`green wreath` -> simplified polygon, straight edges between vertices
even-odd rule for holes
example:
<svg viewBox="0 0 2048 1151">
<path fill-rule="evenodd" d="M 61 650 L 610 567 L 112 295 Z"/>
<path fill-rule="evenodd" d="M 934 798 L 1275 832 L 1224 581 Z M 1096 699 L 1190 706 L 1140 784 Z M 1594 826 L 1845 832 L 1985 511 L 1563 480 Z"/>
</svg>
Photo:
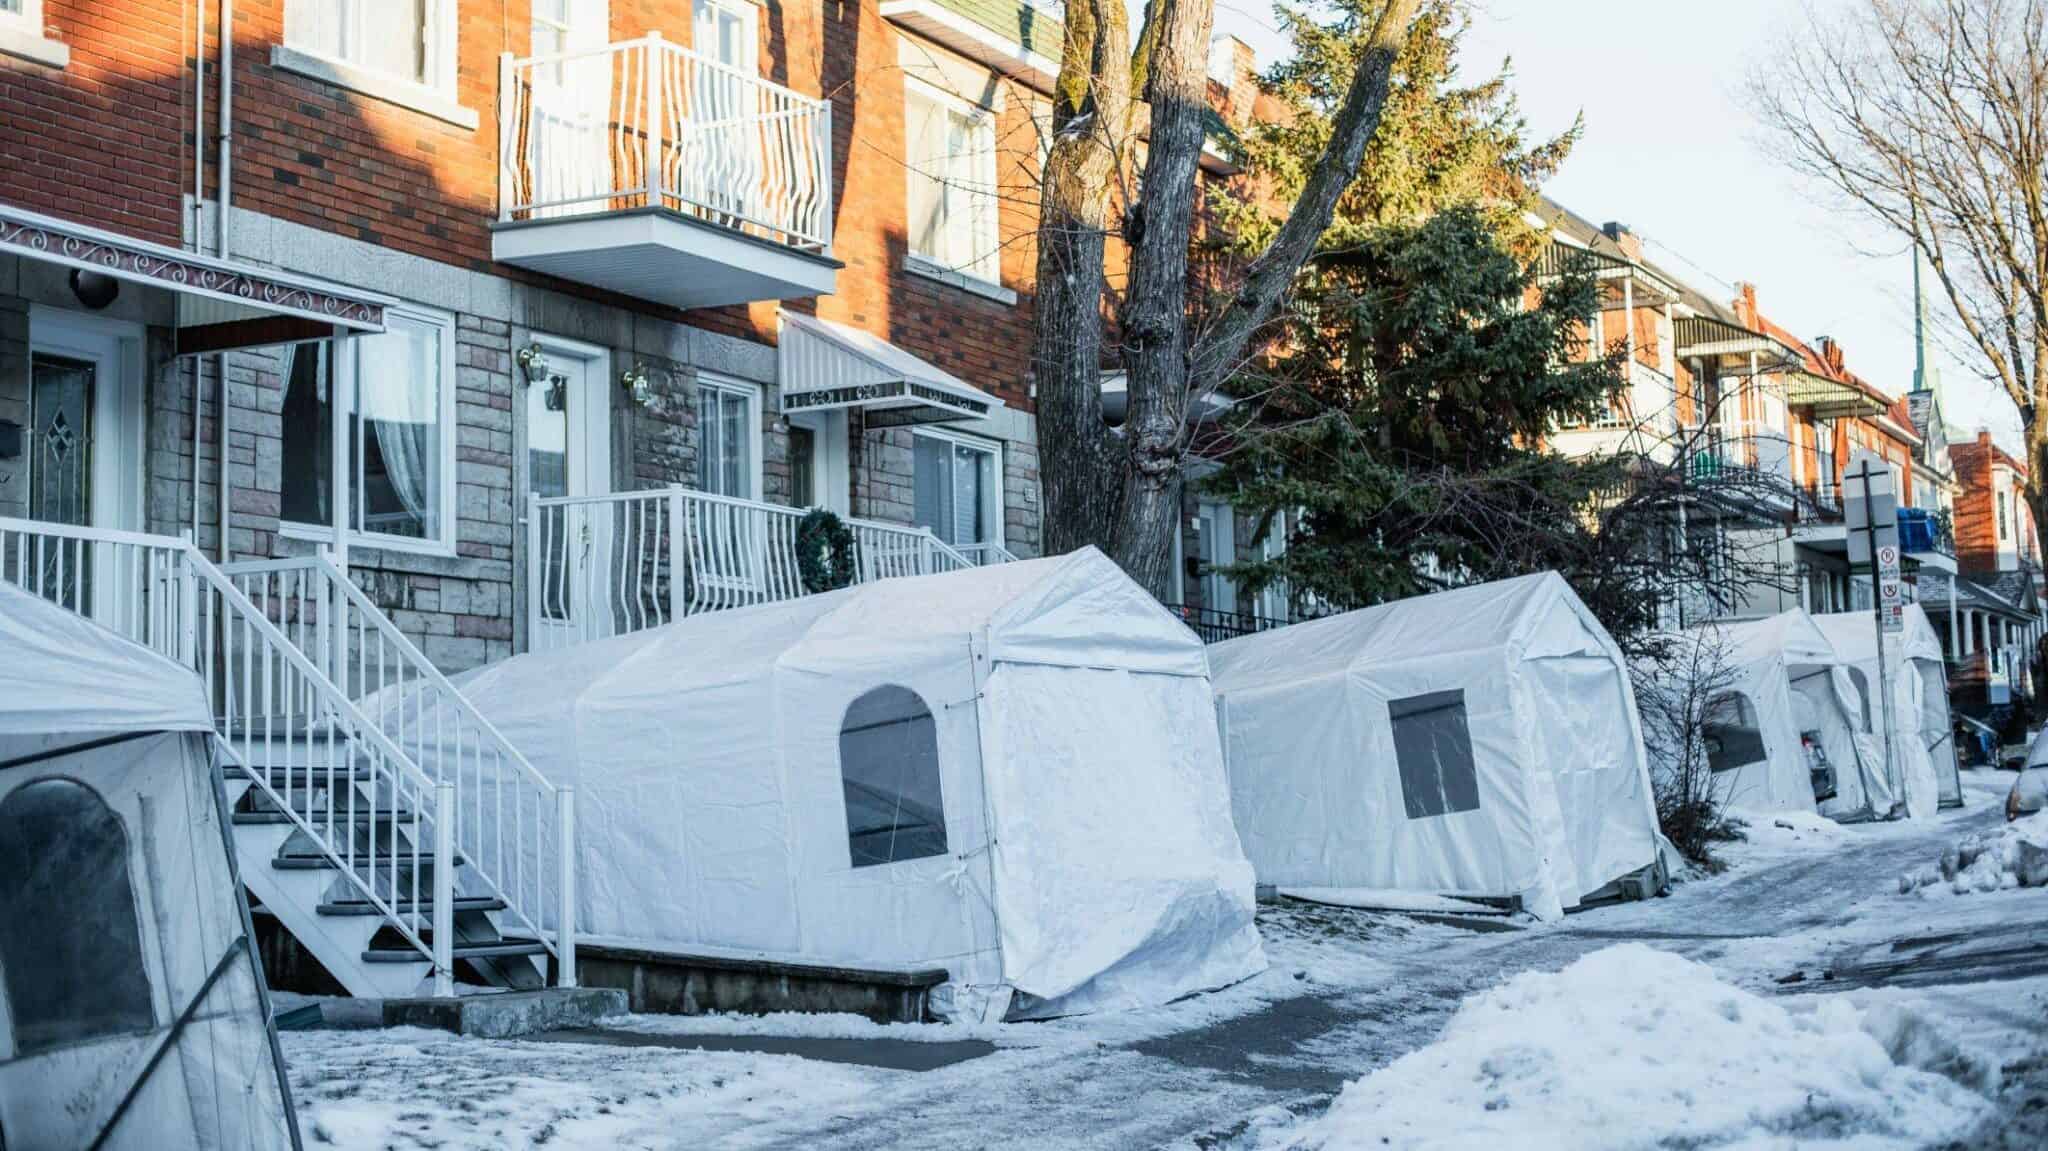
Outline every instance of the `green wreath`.
<svg viewBox="0 0 2048 1151">
<path fill-rule="evenodd" d="M 830 510 L 820 508 L 809 511 L 799 523 L 794 534 L 800 578 L 807 593 L 817 593 L 847 587 L 855 580 L 854 534 L 838 516 Z"/>
</svg>

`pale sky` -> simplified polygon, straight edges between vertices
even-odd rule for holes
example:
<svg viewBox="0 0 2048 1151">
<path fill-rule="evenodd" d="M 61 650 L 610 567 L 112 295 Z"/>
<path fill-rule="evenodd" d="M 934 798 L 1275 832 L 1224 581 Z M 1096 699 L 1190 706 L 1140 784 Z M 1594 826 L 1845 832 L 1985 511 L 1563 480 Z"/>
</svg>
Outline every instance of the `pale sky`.
<svg viewBox="0 0 2048 1151">
<path fill-rule="evenodd" d="M 1784 0 L 1477 0 L 1479 12 L 1464 49 L 1465 66 L 1481 73 L 1512 57 L 1515 88 L 1535 136 L 1561 132 L 1583 111 L 1586 133 L 1546 192 L 1590 221 L 1622 221 L 1645 239 L 1647 257 L 1712 297 L 1727 301 L 1737 280 L 1754 281 L 1764 314 L 1805 339 L 1829 335 L 1842 343 L 1850 370 L 1895 395 L 1910 389 L 1913 375 L 1912 261 L 1902 242 L 1877 234 L 1855 217 L 1831 208 L 1765 153 L 1745 92 L 1748 76 L 1801 27 L 1797 4 Z M 1937 352 L 1947 422 L 1967 434 L 1987 425 L 2011 448 L 2019 447 L 2017 415 L 2009 401 L 1970 364 Z M 1217 27 L 1250 42 L 1267 62 L 1287 46 L 1263 0 L 1218 0 Z"/>
</svg>

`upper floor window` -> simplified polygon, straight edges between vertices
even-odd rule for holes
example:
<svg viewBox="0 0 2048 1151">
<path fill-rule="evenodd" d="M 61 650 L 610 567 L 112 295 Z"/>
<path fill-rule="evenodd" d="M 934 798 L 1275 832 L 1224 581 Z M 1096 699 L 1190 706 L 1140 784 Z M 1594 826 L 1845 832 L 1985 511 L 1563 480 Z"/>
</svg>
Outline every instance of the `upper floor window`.
<svg viewBox="0 0 2048 1151">
<path fill-rule="evenodd" d="M 286 0 L 285 40 L 287 48 L 383 78 L 426 87 L 452 97 L 455 77 L 455 0 Z"/>
<path fill-rule="evenodd" d="M 921 430 L 915 434 L 913 490 L 915 523 L 931 529 L 938 540 L 959 548 L 1001 543 L 1000 449 L 985 442 Z"/>
<path fill-rule="evenodd" d="M 2000 541 L 2006 541 L 2009 537 L 2009 512 L 2008 508 L 2009 494 L 2004 492 L 1998 492 L 1996 502 L 1997 536 Z"/>
<path fill-rule="evenodd" d="M 293 346 L 291 351 L 282 416 L 281 518 L 304 532 L 330 531 L 334 520 L 334 404 L 340 402 L 347 439 L 340 447 L 348 491 L 347 522 L 352 533 L 376 545 L 452 552 L 454 544 L 454 361 L 452 321 L 446 315 L 388 308 L 384 334 Z"/>
<path fill-rule="evenodd" d="M 693 0 L 693 49 L 700 55 L 749 75 L 757 71 L 755 6 L 747 0 Z"/>
<path fill-rule="evenodd" d="M 749 385 L 700 375 L 697 399 L 698 430 L 697 477 L 699 490 L 750 500 L 758 497 L 760 426 L 759 390 Z"/>
<path fill-rule="evenodd" d="M 909 254 L 942 268 L 995 284 L 1000 278 L 996 201 L 996 153 L 994 115 L 913 78 L 906 79 L 905 149 L 907 162 Z"/>
</svg>

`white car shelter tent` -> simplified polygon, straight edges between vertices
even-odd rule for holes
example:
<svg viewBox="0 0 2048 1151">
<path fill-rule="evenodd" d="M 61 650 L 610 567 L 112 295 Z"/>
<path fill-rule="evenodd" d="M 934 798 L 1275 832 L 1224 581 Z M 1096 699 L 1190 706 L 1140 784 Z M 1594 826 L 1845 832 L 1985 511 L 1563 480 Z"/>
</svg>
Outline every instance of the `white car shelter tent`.
<svg viewBox="0 0 2048 1151">
<path fill-rule="evenodd" d="M 1714 621 L 1677 634 L 1676 643 L 1694 645 L 1680 661 L 1692 674 L 1711 678 L 1704 713 L 1704 732 L 1717 800 L 1728 806 L 1757 810 L 1818 811 L 1839 818 L 1889 811 L 1891 794 L 1878 773 L 1877 747 L 1863 720 L 1865 705 L 1853 673 L 1810 615 L 1796 608 L 1761 619 Z M 1812 767 L 1821 756 L 1833 770 L 1836 794 L 1825 801 L 1817 799 Z M 1653 771 L 1670 771 L 1673 764 L 1654 763 Z M 1665 742 L 1652 735 L 1652 747 Z"/>
<path fill-rule="evenodd" d="M 213 756 L 213 723 L 200 681 L 186 669 L 5 582 L 0 584 L 0 940 L 0 1145 L 9 1148 L 274 1148 L 300 1145 L 240 883 L 234 872 Z"/>
<path fill-rule="evenodd" d="M 1280 888 L 1373 889 L 1519 901 L 1525 910 L 1549 919 L 1658 862 L 1660 840 L 1631 687 L 1621 652 L 1560 576 L 1546 573 L 1414 598 L 1227 641 L 1210 648 L 1235 816 L 1259 880 Z"/>
<path fill-rule="evenodd" d="M 674 955 L 736 955 L 877 970 L 944 967 L 950 980 L 934 994 L 934 1012 L 958 1018 L 1028 1018 L 1154 1004 L 1250 976 L 1265 965 L 1253 921 L 1254 881 L 1232 826 L 1202 644 L 1113 563 L 1092 548 L 1061 557 L 874 583 L 773 604 L 691 617 L 664 627 L 481 668 L 463 681 L 476 706 L 549 777 L 577 788 L 579 920 L 586 940 Z"/>
<path fill-rule="evenodd" d="M 1894 768 L 1903 784 L 1908 815 L 1923 819 L 1943 807 L 1961 806 L 1962 792 L 1954 745 L 1942 641 L 1918 603 L 1904 606 L 1904 628 L 1889 644 L 1891 682 L 1899 749 Z M 1879 680 L 1877 628 L 1870 611 L 1816 615 L 1815 620 L 1841 656 L 1860 675 L 1859 687 L 1868 686 L 1880 755 L 1884 737 L 1876 696 Z"/>
</svg>

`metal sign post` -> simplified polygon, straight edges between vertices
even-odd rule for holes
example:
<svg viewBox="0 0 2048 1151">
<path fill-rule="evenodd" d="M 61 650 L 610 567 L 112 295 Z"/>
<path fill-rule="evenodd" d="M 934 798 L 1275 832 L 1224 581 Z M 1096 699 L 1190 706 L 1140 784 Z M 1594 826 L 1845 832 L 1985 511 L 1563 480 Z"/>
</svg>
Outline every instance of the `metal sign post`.
<svg viewBox="0 0 2048 1151">
<path fill-rule="evenodd" d="M 1897 763 L 1895 708 L 1890 676 L 1892 637 L 1903 631 L 1904 605 L 1900 574 L 1900 555 L 1896 516 L 1896 496 L 1889 467 L 1873 454 L 1859 453 L 1850 460 L 1844 474 L 1845 512 L 1850 562 L 1870 564 L 1873 578 L 1873 607 L 1877 641 L 1879 690 L 1883 730 L 1884 776 L 1894 802 L 1888 817 L 1901 813 L 1905 803 Z"/>
</svg>

